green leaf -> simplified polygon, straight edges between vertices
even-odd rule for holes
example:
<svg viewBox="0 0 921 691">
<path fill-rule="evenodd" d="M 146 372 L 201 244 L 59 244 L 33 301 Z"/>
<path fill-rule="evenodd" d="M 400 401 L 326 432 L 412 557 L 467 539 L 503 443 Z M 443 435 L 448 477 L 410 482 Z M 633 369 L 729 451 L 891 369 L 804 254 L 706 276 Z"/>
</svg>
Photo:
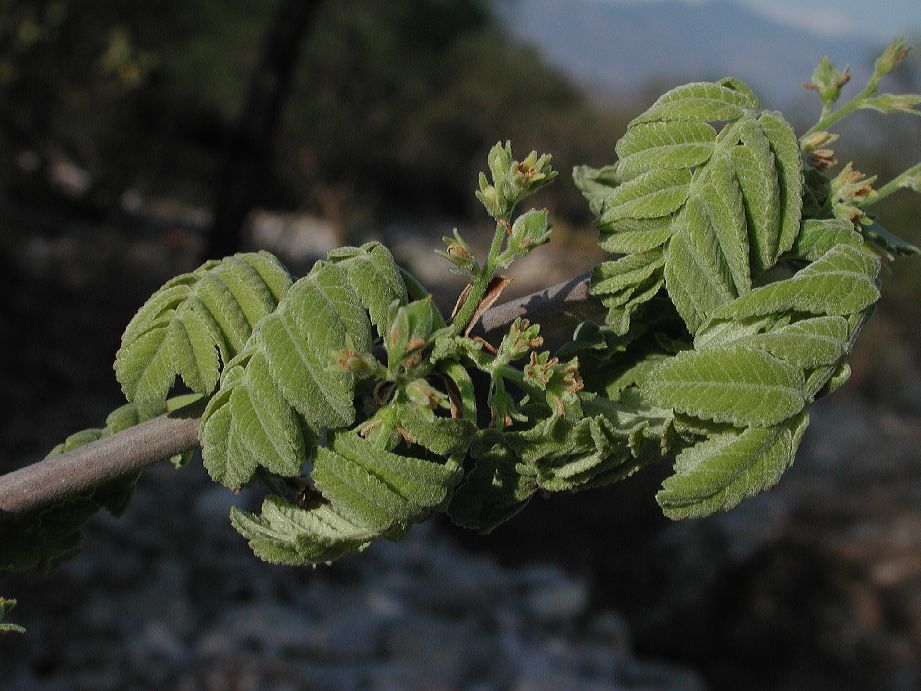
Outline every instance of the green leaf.
<svg viewBox="0 0 921 691">
<path fill-rule="evenodd" d="M 795 241 L 799 232 L 802 212 L 802 194 L 804 183 L 804 176 L 801 152 L 798 139 L 793 129 L 778 112 L 764 112 L 758 118 L 763 132 L 767 138 L 777 171 L 780 195 L 779 200 L 781 218 L 779 241 L 774 257 L 789 250 Z"/>
<path fill-rule="evenodd" d="M 672 412 L 651 406 L 637 397 L 626 403 L 616 403 L 600 397 L 583 396 L 584 418 L 573 420 L 554 418 L 539 421 L 532 429 L 507 435 L 507 441 L 520 457 L 537 469 L 539 488 L 549 491 L 572 491 L 602 486 L 626 478 L 644 465 L 658 460 L 670 450 Z"/>
<path fill-rule="evenodd" d="M 670 241 L 665 258 L 665 285 L 671 299 L 688 328 L 692 335 L 697 329 L 717 307 L 732 300 L 736 295 L 731 273 L 722 256 L 718 238 L 703 203 L 694 198 L 688 202 L 675 224 L 682 228 Z"/>
<path fill-rule="evenodd" d="M 379 243 L 372 242 L 356 248 L 340 248 L 330 253 L 329 260 L 343 263 L 351 287 L 361 303 L 368 310 L 371 321 L 377 329 L 381 338 L 385 335 L 384 331 L 389 324 L 389 307 L 395 301 L 404 305 L 407 301 L 407 291 L 398 266 L 389 250 Z"/>
<path fill-rule="evenodd" d="M 616 173 L 616 165 L 610 165 L 597 169 L 582 165 L 573 168 L 572 176 L 575 185 L 589 204 L 591 212 L 596 216 L 600 215 L 603 205 L 613 190 L 620 182 Z"/>
<path fill-rule="evenodd" d="M 777 259 L 780 236 L 780 184 L 770 143 L 760 122 L 749 116 L 720 133 L 721 144 L 728 147 L 745 206 L 751 250 L 751 263 L 759 270 L 770 268 Z"/>
<path fill-rule="evenodd" d="M 218 262 L 208 262 L 194 272 L 180 276 L 168 282 L 144 304 L 126 328 L 115 362 L 116 377 L 129 401 L 138 402 L 164 400 L 172 388 L 178 375 L 193 392 L 210 395 L 218 382 L 222 361 L 226 363 L 241 350 L 253 327 L 264 316 L 272 312 L 291 282 L 287 272 L 276 259 L 266 252 L 233 255 Z"/>
<path fill-rule="evenodd" d="M 606 200 L 600 222 L 605 225 L 626 218 L 655 218 L 671 214 L 683 204 L 688 194 L 691 175 L 687 170 L 655 170 L 640 175 L 617 187 Z"/>
<path fill-rule="evenodd" d="M 519 462 L 513 452 L 499 440 L 483 452 L 475 455 L 476 460 L 474 468 L 469 472 L 451 500 L 447 512 L 453 522 L 462 527 L 476 530 L 482 534 L 487 534 L 522 510 L 537 489 L 536 471 Z"/>
<path fill-rule="evenodd" d="M 880 263 L 858 248 L 846 245 L 837 245 L 789 279 L 777 281 L 758 288 L 717 309 L 710 317 L 702 330 L 709 330 L 720 322 L 738 322 L 753 318 L 788 312 L 804 312 L 817 315 L 847 315 L 861 310 L 876 302 L 880 295 L 875 282 Z"/>
<path fill-rule="evenodd" d="M 743 337 L 730 341 L 732 345 L 759 348 L 791 364 L 805 369 L 809 369 L 837 362 L 844 354 L 844 347 L 848 333 L 847 321 L 841 316 L 823 316 L 803 320 L 766 332 Z M 725 347 L 726 343 L 722 342 L 719 347 Z"/>
<path fill-rule="evenodd" d="M 733 87 L 706 82 L 694 82 L 677 87 L 660 96 L 648 110 L 630 123 L 630 128 L 646 122 L 685 120 L 694 121 L 733 121 L 743 116 L 747 110 L 758 106 L 749 89 L 742 90 L 737 87 L 742 82 L 734 82 Z"/>
<path fill-rule="evenodd" d="M 317 488 L 337 511 L 348 518 L 379 532 L 420 519 L 433 510 L 442 506 L 459 478 L 459 467 L 452 461 L 442 464 L 408 456 L 403 456 L 378 448 L 354 433 L 337 433 L 328 446 L 319 449 L 311 476 Z"/>
<path fill-rule="evenodd" d="M 686 351 L 654 367 L 641 388 L 644 395 L 654 405 L 718 422 L 728 422 L 738 426 L 766 426 L 775 424 L 798 413 L 805 404 L 803 371 L 763 351 L 739 347 L 705 351 Z"/>
<path fill-rule="evenodd" d="M 729 270 L 736 295 L 747 292 L 751 287 L 751 279 L 749 263 L 749 240 L 743 199 L 733 166 L 729 158 L 721 152 L 710 160 L 705 172 L 700 175 L 693 188 L 692 194 L 700 200 L 709 218 L 709 226 L 717 238 L 721 260 Z"/>
<path fill-rule="evenodd" d="M 316 487 L 323 494 L 323 502 L 313 507 L 300 507 L 276 496 L 270 496 L 264 501 L 260 517 L 233 509 L 230 522 L 247 539 L 256 554 L 267 561 L 295 565 L 315 564 L 332 560 L 361 549 L 375 538 L 398 533 L 432 511 L 443 507 L 459 477 L 459 466 L 453 461 L 438 463 L 391 453 L 350 431 L 331 435 L 329 445 L 318 450 L 312 476 Z"/>
<path fill-rule="evenodd" d="M 644 253 L 628 255 L 617 260 L 600 264 L 593 269 L 590 293 L 599 298 L 608 310 L 607 322 L 617 334 L 625 334 L 629 328 L 631 318 L 635 311 L 654 296 L 664 283 L 663 270 L 665 258 L 661 250 L 655 249 Z"/>
<path fill-rule="evenodd" d="M 664 245 L 675 231 L 673 224 L 673 215 L 649 219 L 623 219 L 600 225 L 601 234 L 599 245 L 607 252 L 629 254 L 646 252 Z"/>
<path fill-rule="evenodd" d="M 640 124 L 630 128 L 616 145 L 616 151 L 620 160 L 617 165 L 617 175 L 621 181 L 629 180 L 642 173 L 654 170 L 677 169 L 688 169 L 705 163 L 711 155 L 717 132 L 706 122 L 682 121 L 667 121 Z"/>
<path fill-rule="evenodd" d="M 860 248 L 862 241 L 860 234 L 855 231 L 853 224 L 845 220 L 835 219 L 807 219 L 802 222 L 799 234 L 791 250 L 792 256 L 810 261 L 815 261 L 837 245 L 847 245 Z"/>
<path fill-rule="evenodd" d="M 793 462 L 796 449 L 808 423 L 808 415 L 804 412 L 783 425 L 764 428 L 758 427 L 715 435 L 683 451 L 676 457 L 675 474 L 664 480 L 662 490 L 655 495 L 666 516 L 673 519 L 698 518 L 732 508 L 742 501 L 774 486 L 782 474 Z"/>
<path fill-rule="evenodd" d="M 405 433 L 417 444 L 442 457 L 463 455 L 472 442 L 476 430 L 475 417 L 471 419 L 439 417 L 430 408 L 412 403 L 393 403 L 388 406 L 395 409 L 398 423 Z"/>
<path fill-rule="evenodd" d="M 716 81 L 718 85 L 740 92 L 747 100 L 748 107 L 755 108 L 760 106 L 759 100 L 753 90 L 747 84 L 736 78 L 729 76 Z"/>
<path fill-rule="evenodd" d="M 247 540 L 256 555 L 267 562 L 294 565 L 308 565 L 332 561 L 352 552 L 360 551 L 376 537 L 375 532 L 353 522 L 339 514 L 329 504 L 322 504 L 314 508 L 304 508 L 271 494 L 264 500 L 259 516 L 232 508 L 230 517 L 232 526 Z"/>
<path fill-rule="evenodd" d="M 663 254 L 660 250 L 656 249 L 644 253 L 625 256 L 613 261 L 604 262 L 596 266 L 592 271 L 591 294 L 600 297 L 615 294 L 624 289 L 642 283 L 663 267 L 665 259 Z"/>
<path fill-rule="evenodd" d="M 355 377 L 343 368 L 334 366 L 331 354 L 348 346 L 370 354 L 373 334 L 369 314 L 373 309 L 379 327 L 390 322 L 379 313 L 384 310 L 383 299 L 395 296 L 393 304 L 406 297 L 405 287 L 386 248 L 372 243 L 359 248 L 345 248 L 332 253 L 329 261 L 317 263 L 311 272 L 290 288 L 274 312 L 259 322 L 243 352 L 226 366 L 219 391 L 210 401 L 204 413 L 200 435 L 205 466 L 214 479 L 234 489 L 247 482 L 259 466 L 282 476 L 296 476 L 315 448 L 316 442 L 325 429 L 338 429 L 352 425 L 355 418 L 354 395 Z"/>
</svg>

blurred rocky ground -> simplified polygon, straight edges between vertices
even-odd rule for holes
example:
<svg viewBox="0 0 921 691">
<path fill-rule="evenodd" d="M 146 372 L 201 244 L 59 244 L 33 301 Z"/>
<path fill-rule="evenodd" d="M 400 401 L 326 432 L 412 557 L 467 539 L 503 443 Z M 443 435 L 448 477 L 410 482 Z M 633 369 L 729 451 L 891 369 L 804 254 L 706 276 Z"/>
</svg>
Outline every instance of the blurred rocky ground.
<svg viewBox="0 0 921 691">
<path fill-rule="evenodd" d="M 777 488 L 727 514 L 702 521 L 670 523 L 660 516 L 652 496 L 666 468 L 655 468 L 609 489 L 535 500 L 520 516 L 488 537 L 475 536 L 438 521 L 415 529 L 401 544 L 380 544 L 323 570 L 289 569 L 258 563 L 225 519 L 231 502 L 251 506 L 258 498 L 246 493 L 238 497 L 210 483 L 198 464 L 179 472 L 164 464 L 146 473 L 124 518 L 99 517 L 89 526 L 85 551 L 50 577 L 0 577 L 0 594 L 20 599 L 12 619 L 30 629 L 26 635 L 0 637 L 0 670 L 7 688 L 439 688 L 516 689 L 629 688 L 917 688 L 921 683 L 921 374 L 916 343 L 895 343 L 878 319 L 858 354 L 854 382 L 816 408 L 800 456 Z M 101 218 L 75 225 L 68 210 L 45 209 L 38 218 L 2 205 L 0 226 L 7 230 L 0 238 L 0 289 L 5 297 L 0 319 L 0 387 L 9 405 L 0 420 L 0 471 L 38 459 L 50 446 L 77 429 L 99 424 L 121 396 L 110 367 L 122 328 L 147 295 L 170 275 L 193 268 L 198 237 L 177 228 Z M 536 252 L 533 265 L 517 279 L 519 292 L 567 278 L 593 263 L 580 249 L 594 242 L 571 232 L 570 244 Z M 437 263 L 417 252 L 443 233 L 410 227 L 379 232 L 412 251 L 407 258 L 421 276 Z M 455 280 L 434 274 L 423 279 L 451 293 Z"/>
</svg>

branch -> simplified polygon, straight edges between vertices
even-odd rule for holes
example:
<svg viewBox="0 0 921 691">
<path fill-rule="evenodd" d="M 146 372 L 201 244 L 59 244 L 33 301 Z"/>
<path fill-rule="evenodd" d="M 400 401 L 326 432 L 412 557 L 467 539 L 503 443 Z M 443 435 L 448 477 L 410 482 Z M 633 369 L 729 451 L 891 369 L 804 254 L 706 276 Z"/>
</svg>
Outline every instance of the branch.
<svg viewBox="0 0 921 691">
<path fill-rule="evenodd" d="M 555 285 L 548 288 L 496 306 L 483 313 L 478 329 L 485 336 L 492 336 L 505 332 L 517 317 L 527 318 L 530 322 L 540 324 L 543 332 L 551 332 L 573 325 L 602 313 L 604 309 L 600 301 L 588 294 L 590 279 L 588 272 L 569 280 Z"/>
<path fill-rule="evenodd" d="M 91 488 L 137 471 L 153 463 L 197 447 L 200 417 L 175 417 L 172 412 L 71 451 L 0 476 L 0 514 L 24 512 L 66 499 Z"/>
<path fill-rule="evenodd" d="M 148 421 L 69 452 L 0 476 L 0 514 L 24 512 L 66 499 L 108 481 L 124 476 L 179 453 L 199 447 L 198 432 L 200 417 L 182 416 L 181 410 Z M 588 295 L 589 275 L 585 274 L 570 280 L 492 308 L 483 314 L 479 329 L 486 336 L 497 335 L 505 331 L 516 318 L 521 317 L 547 326 L 548 332 L 572 325 L 603 311 L 600 301 Z"/>
</svg>

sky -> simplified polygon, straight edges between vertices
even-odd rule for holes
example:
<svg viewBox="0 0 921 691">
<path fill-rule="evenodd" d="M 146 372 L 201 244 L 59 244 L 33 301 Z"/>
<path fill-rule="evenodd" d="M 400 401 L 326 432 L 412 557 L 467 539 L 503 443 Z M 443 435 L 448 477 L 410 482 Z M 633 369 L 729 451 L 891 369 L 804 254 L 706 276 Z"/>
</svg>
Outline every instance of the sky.
<svg viewBox="0 0 921 691">
<path fill-rule="evenodd" d="M 832 37 L 842 37 L 858 34 L 869 38 L 886 39 L 903 35 L 921 35 L 921 0 L 724 0 L 738 4 L 742 4 L 763 15 L 777 21 Z M 625 4 L 641 2 L 648 3 L 657 0 L 594 0 L 600 2 Z M 683 0 L 691 4 L 699 4 L 711 0 Z"/>
</svg>

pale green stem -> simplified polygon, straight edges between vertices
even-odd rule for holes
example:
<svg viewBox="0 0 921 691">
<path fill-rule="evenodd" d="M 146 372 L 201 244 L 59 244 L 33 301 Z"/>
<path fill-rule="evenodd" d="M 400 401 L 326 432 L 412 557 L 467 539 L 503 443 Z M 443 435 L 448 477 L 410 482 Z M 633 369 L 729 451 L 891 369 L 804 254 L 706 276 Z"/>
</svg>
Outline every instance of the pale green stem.
<svg viewBox="0 0 921 691">
<path fill-rule="evenodd" d="M 872 80 L 865 88 L 850 101 L 836 110 L 829 112 L 827 108 L 823 108 L 823 113 L 818 122 L 803 135 L 803 138 L 815 132 L 827 130 L 833 125 L 852 112 L 860 107 L 865 99 L 875 94 L 878 85 Z"/>
<path fill-rule="evenodd" d="M 872 206 L 900 189 L 905 188 L 904 181 L 909 177 L 916 175 L 921 175 L 921 163 L 920 163 L 906 170 L 878 189 L 874 195 L 870 198 L 861 202 L 859 206 Z"/>
<path fill-rule="evenodd" d="M 513 382 L 524 391 L 534 395 L 540 394 L 541 390 L 537 386 L 526 381 L 523 372 L 508 365 L 504 365 L 494 370 L 494 374 L 504 379 L 507 379 Z"/>
<path fill-rule="evenodd" d="M 476 277 L 466 300 L 455 316 L 452 322 L 452 330 L 455 335 L 461 332 L 469 322 L 484 296 L 497 267 L 497 258 L 501 250 L 506 234 L 507 220 L 498 223 L 484 267 Z"/>
</svg>

